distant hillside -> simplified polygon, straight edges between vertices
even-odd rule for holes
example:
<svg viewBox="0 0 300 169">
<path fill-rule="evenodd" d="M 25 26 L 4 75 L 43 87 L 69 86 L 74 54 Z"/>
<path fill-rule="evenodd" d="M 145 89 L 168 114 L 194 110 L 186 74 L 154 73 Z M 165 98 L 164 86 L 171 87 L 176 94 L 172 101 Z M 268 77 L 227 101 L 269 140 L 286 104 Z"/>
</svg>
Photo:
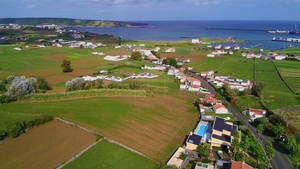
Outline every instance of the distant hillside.
<svg viewBox="0 0 300 169">
<path fill-rule="evenodd" d="M 121 27 L 140 26 L 148 26 L 148 24 L 146 23 L 138 23 L 130 22 L 116 21 L 96 20 L 75 19 L 63 18 L 0 18 L 0 24 L 8 24 L 10 23 L 14 24 L 27 25 L 34 25 L 41 24 L 45 23 L 58 25 L 75 26 L 90 26 L 115 27 Z"/>
</svg>

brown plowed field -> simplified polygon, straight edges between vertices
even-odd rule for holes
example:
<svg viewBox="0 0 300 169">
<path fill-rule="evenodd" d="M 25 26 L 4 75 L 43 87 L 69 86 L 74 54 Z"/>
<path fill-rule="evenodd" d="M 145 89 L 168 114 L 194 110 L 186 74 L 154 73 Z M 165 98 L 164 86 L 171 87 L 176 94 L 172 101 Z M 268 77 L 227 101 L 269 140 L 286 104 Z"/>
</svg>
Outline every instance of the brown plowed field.
<svg viewBox="0 0 300 169">
<path fill-rule="evenodd" d="M 54 74 L 56 75 L 47 76 L 45 77 L 46 81 L 50 84 L 56 84 L 60 83 L 65 82 L 74 78 L 76 78 L 76 76 L 67 75 L 63 74 Z"/>
<path fill-rule="evenodd" d="M 30 130 L 26 133 L 22 135 L 17 138 L 5 141 L 0 144 L 0 168 L 5 169 L 26 169 L 24 168 L 33 169 L 51 169 L 55 168 L 68 160 L 77 154 L 81 151 L 86 148 L 95 141 L 95 136 L 78 128 L 72 126 L 55 120 L 50 121 L 52 122 L 48 122 Z"/>
</svg>

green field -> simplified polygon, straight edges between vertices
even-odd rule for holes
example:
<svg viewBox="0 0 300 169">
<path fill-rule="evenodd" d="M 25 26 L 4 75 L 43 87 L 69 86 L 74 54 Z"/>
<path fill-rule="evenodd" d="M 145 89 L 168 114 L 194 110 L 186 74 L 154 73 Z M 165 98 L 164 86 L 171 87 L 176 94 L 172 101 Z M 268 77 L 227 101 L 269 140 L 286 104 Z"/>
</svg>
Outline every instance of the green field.
<svg viewBox="0 0 300 169">
<path fill-rule="evenodd" d="M 299 93 L 300 91 L 300 82 L 299 84 L 300 76 L 300 62 L 298 61 L 274 61 L 274 63 L 279 71 L 281 75 L 284 80 L 292 89 L 295 93 Z"/>
<path fill-rule="evenodd" d="M 27 114 L 17 114 L 2 112 L 0 112 L 0 130 L 4 130 L 5 131 L 7 130 L 7 126 L 16 122 L 22 122 L 32 120 L 39 118 L 39 116 L 34 116 Z"/>
<path fill-rule="evenodd" d="M 78 158 L 64 167 L 64 169 L 77 169 L 75 168 L 82 169 L 100 168 L 115 169 L 142 169 L 140 168 L 147 169 L 157 169 L 160 165 L 138 154 L 132 152 L 124 148 L 113 143 L 111 143 L 105 140 L 102 140 Z"/>
</svg>

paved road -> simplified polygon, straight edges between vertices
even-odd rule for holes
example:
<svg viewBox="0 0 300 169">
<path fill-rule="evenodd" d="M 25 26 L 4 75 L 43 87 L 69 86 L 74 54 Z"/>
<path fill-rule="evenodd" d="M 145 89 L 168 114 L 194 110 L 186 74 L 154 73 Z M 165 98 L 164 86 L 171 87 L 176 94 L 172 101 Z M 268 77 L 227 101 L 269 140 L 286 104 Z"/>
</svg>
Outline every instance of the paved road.
<svg viewBox="0 0 300 169">
<path fill-rule="evenodd" d="M 275 150 L 275 155 L 273 159 L 271 161 L 271 165 L 273 169 L 294 169 L 294 168 L 291 162 L 286 155 L 282 153 L 281 149 L 277 144 L 273 144 L 273 146 Z M 258 137 L 259 142 L 262 146 L 264 149 L 264 144 L 268 141 L 273 142 L 273 140 L 272 140 L 266 136 L 262 135 L 260 135 L 256 132 L 256 128 L 251 124 L 249 122 L 248 128 L 257 139 Z M 201 80 L 201 85 L 209 90 L 211 94 L 216 94 L 215 88 L 211 85 L 204 79 L 200 76 L 192 72 L 189 72 L 189 74 L 193 77 L 198 79 Z M 228 109 L 238 121 L 244 122 L 246 125 L 246 120 L 244 116 L 236 110 L 230 105 L 228 105 Z"/>
</svg>

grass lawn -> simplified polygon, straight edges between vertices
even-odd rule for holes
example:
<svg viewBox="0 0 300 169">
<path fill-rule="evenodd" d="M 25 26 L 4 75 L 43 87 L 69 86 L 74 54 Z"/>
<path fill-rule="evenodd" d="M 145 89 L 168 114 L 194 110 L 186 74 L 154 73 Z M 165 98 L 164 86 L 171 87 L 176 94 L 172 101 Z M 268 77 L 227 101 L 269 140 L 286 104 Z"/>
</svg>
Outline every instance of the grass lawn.
<svg viewBox="0 0 300 169">
<path fill-rule="evenodd" d="M 82 169 L 100 168 L 115 169 L 142 169 L 140 168 L 147 169 L 156 169 L 160 166 L 159 165 L 153 161 L 146 158 L 138 154 L 132 152 L 120 146 L 113 143 L 111 143 L 105 140 L 102 140 L 74 161 L 65 166 L 64 169 L 77 169 L 75 168 Z"/>
<path fill-rule="evenodd" d="M 238 108 L 240 112 L 246 109 L 250 108 L 261 109 L 263 108 L 260 102 L 259 98 L 252 96 L 241 96 L 243 97 L 239 97 L 236 103 L 237 106 L 234 107 L 238 107 Z"/>
<path fill-rule="evenodd" d="M 276 70 L 272 62 L 268 61 L 260 60 L 255 60 L 255 70 L 258 71 L 276 71 Z"/>
</svg>

